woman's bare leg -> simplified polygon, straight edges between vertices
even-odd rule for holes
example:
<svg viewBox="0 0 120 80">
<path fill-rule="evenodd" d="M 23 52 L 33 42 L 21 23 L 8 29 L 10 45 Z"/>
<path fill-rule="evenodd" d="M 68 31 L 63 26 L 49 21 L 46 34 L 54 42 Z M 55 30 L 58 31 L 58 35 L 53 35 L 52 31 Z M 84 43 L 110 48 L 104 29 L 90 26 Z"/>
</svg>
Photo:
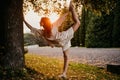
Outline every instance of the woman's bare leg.
<svg viewBox="0 0 120 80">
<path fill-rule="evenodd" d="M 77 14 L 71 1 L 70 4 L 69 10 L 70 10 L 72 14 L 72 18 L 74 22 L 73 27 L 72 25 L 74 32 L 80 27 L 80 22 Z"/>
<path fill-rule="evenodd" d="M 68 57 L 69 49 L 68 49 L 64 51 L 63 51 L 64 63 L 63 70 L 63 74 L 66 74 L 67 73 L 68 63 Z"/>
<path fill-rule="evenodd" d="M 69 49 L 68 49 L 64 51 L 63 52 L 64 62 L 63 69 L 63 73 L 58 77 L 62 77 L 66 78 L 66 75 L 68 67 L 68 61 L 69 63 L 68 58 Z"/>
</svg>

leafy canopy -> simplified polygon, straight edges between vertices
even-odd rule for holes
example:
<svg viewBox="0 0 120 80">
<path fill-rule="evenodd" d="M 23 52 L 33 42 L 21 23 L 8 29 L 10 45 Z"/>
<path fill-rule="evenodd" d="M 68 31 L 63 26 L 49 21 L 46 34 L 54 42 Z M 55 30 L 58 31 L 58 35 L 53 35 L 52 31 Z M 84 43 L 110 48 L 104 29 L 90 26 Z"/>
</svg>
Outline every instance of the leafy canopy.
<svg viewBox="0 0 120 80">
<path fill-rule="evenodd" d="M 76 2 L 81 2 L 82 5 L 87 9 L 89 9 L 95 12 L 99 13 L 104 12 L 108 14 L 111 12 L 109 11 L 112 11 L 116 5 L 117 1 L 118 0 L 73 0 Z"/>
<path fill-rule="evenodd" d="M 24 0 L 23 9 L 24 12 L 26 12 L 30 10 L 30 9 L 34 9 L 33 10 L 41 15 L 41 14 L 45 14 L 48 15 L 53 12 L 59 13 L 59 14 L 63 12 L 69 8 L 67 8 L 68 6 L 67 2 L 71 0 Z M 116 7 L 117 0 L 73 0 L 74 3 L 76 3 L 76 7 L 79 8 L 81 3 L 86 9 L 89 9 L 97 13 L 105 12 L 105 13 L 109 14 L 112 9 L 114 9 L 115 5 Z"/>
<path fill-rule="evenodd" d="M 63 11 L 68 10 L 68 8 L 67 1 L 63 0 L 24 0 L 23 9 L 24 12 L 28 12 L 31 8 L 32 9 L 36 12 L 40 14 L 38 15 L 46 14 L 44 15 L 49 15 L 54 12 L 58 14 L 62 13 Z"/>
</svg>

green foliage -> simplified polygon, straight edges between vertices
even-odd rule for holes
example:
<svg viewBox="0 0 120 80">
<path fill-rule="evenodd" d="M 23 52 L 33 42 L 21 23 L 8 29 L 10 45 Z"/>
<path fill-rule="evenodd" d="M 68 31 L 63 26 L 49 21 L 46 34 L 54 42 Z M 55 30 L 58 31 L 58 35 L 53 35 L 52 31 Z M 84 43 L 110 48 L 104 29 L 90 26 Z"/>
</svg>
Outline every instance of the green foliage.
<svg viewBox="0 0 120 80">
<path fill-rule="evenodd" d="M 103 12 L 102 16 L 98 16 L 92 13 L 92 15 L 91 12 L 87 13 L 89 14 L 91 14 L 91 18 L 90 17 L 89 22 L 86 29 L 86 47 L 112 47 L 112 36 L 113 22 L 113 15 L 112 14 L 110 15 L 104 14 Z"/>
<path fill-rule="evenodd" d="M 74 46 L 80 46 L 80 34 L 81 36 L 80 31 L 80 27 L 74 34 L 74 36 L 72 40 L 71 41 L 71 45 Z"/>
<path fill-rule="evenodd" d="M 81 24 L 79 30 L 79 36 L 80 46 L 85 46 L 85 40 L 86 32 L 86 28 L 88 24 L 90 16 L 88 14 L 88 10 L 87 12 L 83 6 L 82 10 L 81 21 L 80 19 Z"/>
<path fill-rule="evenodd" d="M 24 36 L 24 44 L 25 46 L 38 44 L 40 46 L 44 46 L 48 45 L 41 36 L 40 38 L 39 36 L 39 38 L 34 35 L 30 33 L 25 33 Z"/>
<path fill-rule="evenodd" d="M 117 0 L 118 2 L 116 5 L 116 7 L 114 11 L 114 21 L 113 32 L 112 36 L 113 40 L 113 46 L 116 47 L 120 47 L 120 1 L 118 0 Z"/>
<path fill-rule="evenodd" d="M 54 12 L 58 14 L 60 14 L 64 11 L 68 10 L 68 8 L 66 6 L 66 1 L 62 2 L 64 1 L 49 0 L 50 1 L 46 0 L 24 0 L 23 9 L 24 12 L 26 13 L 27 12 L 31 9 L 32 9 L 40 15 L 43 15 L 44 13 L 44 16 L 48 16 L 52 13 Z"/>
<path fill-rule="evenodd" d="M 80 3 L 81 1 L 81 3 L 85 8 L 90 10 L 98 14 L 99 15 L 101 15 L 103 11 L 104 12 L 108 14 L 115 8 L 117 1 L 118 0 L 74 0 L 75 2 Z"/>
<path fill-rule="evenodd" d="M 82 21 L 83 21 L 81 25 L 82 28 L 84 26 L 86 29 L 85 39 L 85 43 L 86 47 L 120 47 L 120 43 L 119 45 L 120 39 L 120 28 L 119 30 L 120 22 L 119 18 L 120 14 L 119 14 L 120 12 L 120 8 L 119 4 L 120 6 L 120 1 L 117 1 L 117 3 L 115 9 L 110 12 L 109 15 L 103 12 L 102 11 L 102 15 L 101 16 L 97 15 L 91 11 L 87 9 L 87 11 L 85 8 L 84 12 L 85 12 L 83 16 L 82 17 Z"/>
<path fill-rule="evenodd" d="M 61 10 L 67 8 L 66 6 L 66 2 L 68 1 L 64 0 L 60 1 L 54 0 L 48 0 L 50 1 L 44 0 L 24 0 L 23 11 L 25 12 L 31 8 L 35 10 L 34 11 L 39 13 L 40 14 L 45 14 L 47 15 L 51 12 L 55 12 L 60 13 L 63 11 Z M 80 7 L 81 4 L 87 9 L 91 10 L 96 13 L 100 15 L 101 15 L 102 12 L 104 12 L 108 14 L 114 9 L 118 0 L 73 0 L 77 7 Z"/>
<path fill-rule="evenodd" d="M 32 45 L 36 44 L 35 39 L 35 38 L 32 34 L 28 33 L 25 33 L 24 36 L 24 43 L 25 47 L 27 45 Z"/>
</svg>

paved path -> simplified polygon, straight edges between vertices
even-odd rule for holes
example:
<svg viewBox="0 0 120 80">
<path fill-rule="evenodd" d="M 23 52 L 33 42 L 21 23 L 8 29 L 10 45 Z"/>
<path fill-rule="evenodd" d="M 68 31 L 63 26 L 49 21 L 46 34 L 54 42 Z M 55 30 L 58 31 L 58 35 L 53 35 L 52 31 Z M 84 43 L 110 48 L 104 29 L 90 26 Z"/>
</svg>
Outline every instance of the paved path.
<svg viewBox="0 0 120 80">
<path fill-rule="evenodd" d="M 71 62 L 72 61 L 73 61 L 81 63 L 96 65 L 101 67 L 105 67 L 106 64 L 119 64 L 120 66 L 120 48 L 86 48 L 72 47 L 70 50 L 69 58 Z M 62 55 L 62 49 L 60 48 L 42 47 L 34 46 L 28 46 L 29 53 L 35 53 L 37 54 L 51 57 L 58 58 L 62 59 L 63 58 Z"/>
</svg>

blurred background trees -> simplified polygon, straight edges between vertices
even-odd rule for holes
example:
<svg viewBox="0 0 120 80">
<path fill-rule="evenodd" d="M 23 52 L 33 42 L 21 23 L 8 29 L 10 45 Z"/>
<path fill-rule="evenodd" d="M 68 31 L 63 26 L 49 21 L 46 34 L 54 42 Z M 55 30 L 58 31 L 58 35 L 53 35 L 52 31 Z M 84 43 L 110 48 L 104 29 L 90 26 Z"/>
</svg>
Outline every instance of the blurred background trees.
<svg viewBox="0 0 120 80">
<path fill-rule="evenodd" d="M 77 32 L 75 32 L 74 37 L 72 40 L 72 46 L 76 46 L 91 47 L 120 47 L 120 43 L 119 45 L 120 39 L 120 31 L 119 26 L 120 28 L 120 22 L 119 18 L 120 14 L 119 11 L 120 13 L 120 1 L 118 0 L 73 0 L 74 4 L 76 10 L 80 21 L 81 21 L 81 25 Z M 31 9 L 31 8 L 40 16 L 42 16 L 44 13 L 46 17 L 47 16 L 51 15 L 53 13 L 58 13 L 56 14 L 60 15 L 68 11 L 68 4 L 69 0 L 24 0 L 23 9 L 25 12 L 25 13 Z M 59 31 L 62 31 L 68 29 L 73 23 L 71 17 L 71 15 L 70 14 L 67 18 L 67 19 L 63 24 L 63 25 L 59 27 Z"/>
<path fill-rule="evenodd" d="M 83 15 L 81 21 L 82 19 L 82 23 L 81 27 L 84 27 L 86 32 L 85 37 L 85 47 L 120 47 L 120 43 L 119 45 L 120 40 L 120 36 L 117 35 L 120 35 L 120 29 L 119 31 L 120 25 L 120 20 L 118 20 L 118 19 L 120 15 L 120 11 L 119 4 L 120 6 L 120 1 L 116 0 L 112 1 L 108 0 L 103 0 L 107 2 L 107 4 L 105 5 L 103 4 L 105 3 L 101 4 L 105 6 L 100 6 L 107 9 L 102 9 L 97 7 L 99 7 L 100 5 L 98 6 L 96 5 L 98 2 L 95 3 L 96 6 L 96 8 L 93 7 L 89 9 L 90 8 L 85 8 L 86 6 L 83 8 Z M 107 7 L 106 6 L 106 5 L 110 5 Z M 99 9 L 95 9 L 97 8 L 98 8 Z"/>
<path fill-rule="evenodd" d="M 76 41 L 78 39 L 80 40 L 77 42 L 78 43 L 83 46 L 88 47 L 95 47 L 93 48 L 100 47 L 120 47 L 120 43 L 119 45 L 120 40 L 120 36 L 117 35 L 120 35 L 120 20 L 118 20 L 118 19 L 120 15 L 120 8 L 119 4 L 120 6 L 120 1 L 118 0 L 113 0 L 115 1 L 111 0 L 74 0 L 74 1 L 79 2 L 81 1 L 81 3 L 83 6 L 81 20 L 80 37 L 76 36 L 78 37 L 75 36 L 75 38 L 78 38 L 73 40 L 74 41 Z M 80 31 L 76 32 L 79 33 L 79 32 Z M 79 44 L 75 45 L 77 46 Z"/>
<path fill-rule="evenodd" d="M 23 35 L 23 14 L 22 10 L 23 10 L 25 14 L 30 10 L 28 9 L 32 9 L 40 15 L 44 14 L 44 15 L 48 16 L 52 14 L 51 13 L 55 12 L 58 14 L 62 14 L 68 11 L 68 6 L 66 2 L 68 0 L 24 0 L 24 3 L 23 0 L 1 0 L 0 7 L 1 8 L 0 13 L 1 13 L 0 20 L 0 37 L 1 35 L 0 42 L 0 67 L 13 69 L 14 70 L 21 68 L 23 68 L 25 64 L 24 63 L 24 54 Z M 72 40 L 72 46 L 76 46 L 95 47 L 120 47 L 120 43 L 119 45 L 120 39 L 120 1 L 118 0 L 73 0 L 75 8 L 78 14 L 78 16 L 81 22 L 81 25 L 77 32 L 76 31 L 75 36 Z M 71 15 L 70 14 L 66 21 L 67 23 L 62 24 L 66 27 L 64 27 L 61 29 L 59 30 L 64 30 L 71 26 L 73 23 L 70 18 Z M 82 10 L 82 15 L 81 13 Z"/>
</svg>

